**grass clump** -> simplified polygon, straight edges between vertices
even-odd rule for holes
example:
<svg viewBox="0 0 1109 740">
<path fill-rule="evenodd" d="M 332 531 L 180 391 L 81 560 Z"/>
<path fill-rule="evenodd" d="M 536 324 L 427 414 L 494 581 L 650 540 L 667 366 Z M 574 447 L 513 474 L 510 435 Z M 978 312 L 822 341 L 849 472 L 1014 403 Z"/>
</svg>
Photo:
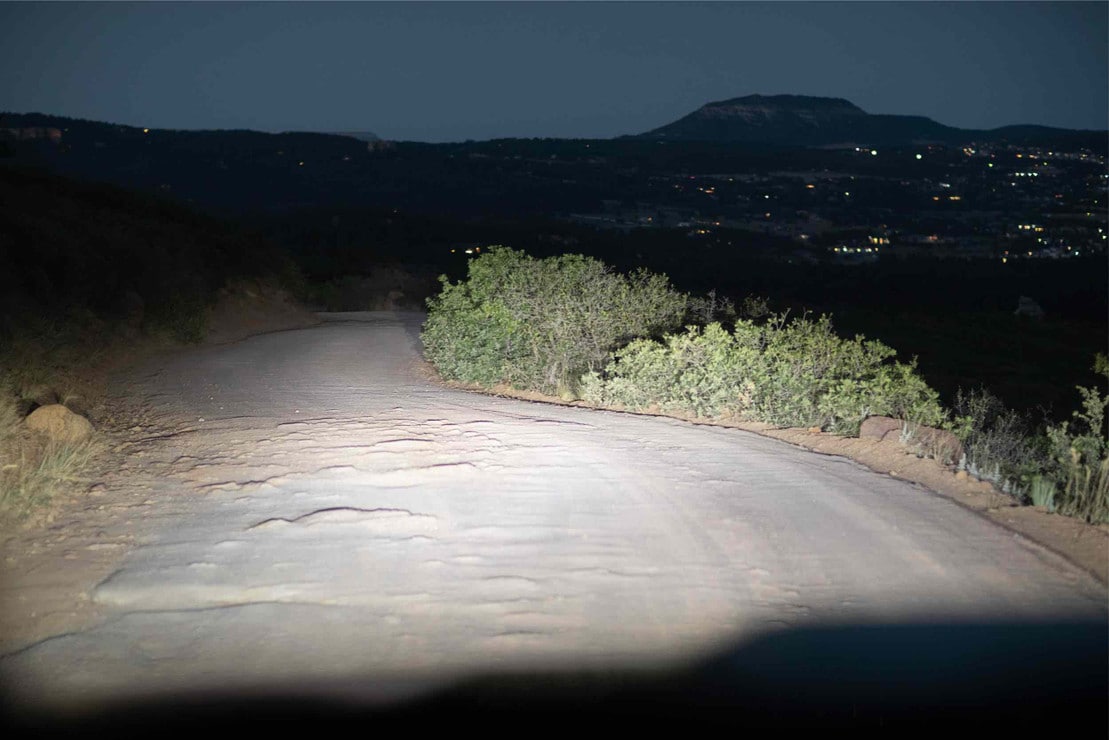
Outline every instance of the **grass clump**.
<svg viewBox="0 0 1109 740">
<path fill-rule="evenodd" d="M 90 440 L 75 444 L 46 441 L 27 431 L 23 426 L 20 399 L 8 378 L 0 376 L 0 523 L 8 523 L 20 520 L 52 499 L 58 491 L 78 480 L 80 474 L 96 452 L 96 442 Z"/>
<path fill-rule="evenodd" d="M 469 263 L 467 280 L 452 284 L 443 276 L 441 294 L 428 300 L 429 314 L 422 335 L 426 355 L 445 378 L 477 383 L 489 387 L 503 382 L 519 388 L 566 395 L 575 395 L 581 374 L 599 367 L 611 351 L 638 336 L 651 335 L 677 327 L 688 309 L 688 298 L 672 289 L 666 277 L 641 271 L 628 275 L 617 274 L 600 261 L 574 254 L 535 260 L 522 252 L 495 246 Z"/>
<path fill-rule="evenodd" d="M 92 441 L 70 444 L 51 442 L 37 445 L 35 440 L 25 440 L 23 444 L 16 445 L 18 453 L 13 462 L 7 462 L 9 455 L 4 455 L 5 462 L 0 465 L 0 521 L 18 521 L 50 502 L 58 492 L 81 480 L 81 473 L 97 452 L 96 443 Z"/>
<path fill-rule="evenodd" d="M 9 385 L 4 379 L 0 377 L 0 445 L 4 444 L 18 432 L 21 419 L 16 398 Z"/>
</svg>

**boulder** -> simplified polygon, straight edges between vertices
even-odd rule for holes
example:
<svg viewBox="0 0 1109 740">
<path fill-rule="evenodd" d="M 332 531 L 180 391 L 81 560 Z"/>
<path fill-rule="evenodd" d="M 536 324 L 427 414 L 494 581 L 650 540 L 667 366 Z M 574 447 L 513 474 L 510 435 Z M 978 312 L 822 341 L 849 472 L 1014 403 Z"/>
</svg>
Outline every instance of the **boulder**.
<svg viewBox="0 0 1109 740">
<path fill-rule="evenodd" d="M 963 446 L 959 439 L 950 431 L 921 426 L 915 430 L 912 442 L 921 452 L 946 464 L 952 464 L 958 462 L 962 456 L 964 451 Z"/>
<path fill-rule="evenodd" d="M 926 456 L 933 457 L 946 464 L 958 462 L 963 453 L 963 445 L 952 432 L 931 427 L 910 425 L 910 434 L 907 443 L 908 448 Z M 883 440 L 901 441 L 903 427 L 905 423 L 901 420 L 883 416 L 872 416 L 864 420 L 860 426 L 859 437 Z"/>
<path fill-rule="evenodd" d="M 901 420 L 883 416 L 872 416 L 865 419 L 860 426 L 859 438 L 870 438 L 879 440 L 888 439 L 899 440 L 903 424 Z"/>
<path fill-rule="evenodd" d="M 91 434 L 93 430 L 91 423 L 84 417 L 71 411 L 62 404 L 50 404 L 38 408 L 29 415 L 25 421 L 28 428 L 47 436 L 51 441 L 68 444 L 77 444 L 87 439 Z"/>
</svg>

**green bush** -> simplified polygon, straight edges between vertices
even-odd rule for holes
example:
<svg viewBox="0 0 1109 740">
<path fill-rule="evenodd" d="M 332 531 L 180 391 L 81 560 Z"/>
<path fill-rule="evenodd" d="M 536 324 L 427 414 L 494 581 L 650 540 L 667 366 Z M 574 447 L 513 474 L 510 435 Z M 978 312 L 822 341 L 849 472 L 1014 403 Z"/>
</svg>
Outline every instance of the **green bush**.
<svg viewBox="0 0 1109 740">
<path fill-rule="evenodd" d="M 202 342 L 208 330 L 208 299 L 198 291 L 193 293 L 182 292 L 173 294 L 159 304 L 153 306 L 144 322 L 144 329 L 153 332 L 164 332 L 178 342 L 196 344 Z"/>
<path fill-rule="evenodd" d="M 837 337 L 827 316 L 815 321 L 803 317 L 788 323 L 779 316 L 763 326 L 740 320 L 730 334 L 718 324 L 687 328 L 684 333 L 667 336 L 661 341 L 639 340 L 616 352 L 602 374 L 593 373 L 583 381 L 586 400 L 604 405 L 619 405 L 638 410 L 655 407 L 663 411 L 678 411 L 704 417 L 733 416 L 787 426 L 816 426 L 839 433 L 856 434 L 862 420 L 871 415 L 892 415 L 926 425 L 941 424 L 945 416 L 936 393 L 917 375 L 914 364 L 887 362 L 896 355 L 890 347 L 858 337 L 849 340 Z"/>
<path fill-rule="evenodd" d="M 995 396 L 984 390 L 958 393 L 954 410 L 956 433 L 964 443 L 966 470 L 980 479 L 989 480 L 1024 502 L 1094 523 L 1109 522 L 1109 432 L 1106 415 L 1109 399 L 1096 388 L 1077 387 L 1082 399 L 1082 408 L 1074 412 L 1070 420 L 1033 431 L 1026 417 L 1006 408 Z M 1099 354 L 1095 366 L 1096 371 L 1109 377 L 1109 363 Z"/>
<path fill-rule="evenodd" d="M 422 335 L 426 356 L 444 377 L 489 386 L 503 382 L 519 387 L 551 393 L 575 394 L 581 374 L 599 367 L 611 351 L 636 337 L 655 334 L 675 328 L 687 310 L 688 297 L 671 289 L 666 277 L 641 271 L 625 276 L 613 272 L 601 262 L 579 255 L 565 255 L 538 260 L 516 250 L 494 247 L 469 263 L 467 280 L 452 284 L 443 276 L 441 294 L 428 300 L 429 314 Z"/>
<path fill-rule="evenodd" d="M 1083 400 L 1082 408 L 1074 412 L 1071 420 L 1047 429 L 1047 438 L 1050 449 L 1050 475 L 1059 485 L 1054 497 L 1055 508 L 1064 514 L 1081 518 L 1094 523 L 1109 522 L 1109 436 L 1106 413 L 1109 402 L 1109 396 L 1103 396 L 1099 389 L 1078 387 Z M 1104 356 L 1098 356 L 1094 369 L 1109 378 L 1109 365 Z"/>
<path fill-rule="evenodd" d="M 836 433 L 856 434 L 862 421 L 869 415 L 888 415 L 927 425 L 939 424 L 944 417 L 936 394 L 916 373 L 915 364 L 887 362 L 896 356 L 896 351 L 877 341 L 868 341 L 861 336 L 846 340 L 835 334 L 830 317 L 825 316 L 815 321 L 803 317 L 785 325 L 782 319 L 766 326 L 765 355 L 766 379 L 759 387 L 755 410 L 760 419 L 775 424 L 793 426 L 817 426 Z"/>
<path fill-rule="evenodd" d="M 1034 434 L 1026 417 L 1011 411 L 985 390 L 958 394 L 953 421 L 912 363 L 897 362 L 895 350 L 879 342 L 837 336 L 830 317 L 787 319 L 784 315 L 768 315 L 766 300 L 748 300 L 731 330 L 715 322 L 670 334 L 682 319 L 735 318 L 734 306 L 711 295 L 696 300 L 672 291 L 665 277 L 642 272 L 622 277 L 599 262 L 576 254 L 537 260 L 512 249 L 495 247 L 470 263 L 467 280 L 453 284 L 441 277 L 442 293 L 428 301 L 429 313 L 422 335 L 426 355 L 444 377 L 491 386 L 505 381 L 519 388 L 578 395 L 594 405 L 716 418 L 740 418 L 786 426 L 815 427 L 841 434 L 857 434 L 862 420 L 871 415 L 893 416 L 917 425 L 949 428 L 964 442 L 966 470 L 1026 501 L 1092 522 L 1109 522 L 1109 398 L 1096 389 L 1079 388 L 1084 404 L 1069 421 Z M 1109 361 L 1099 355 L 1095 369 L 1109 378 Z"/>
<path fill-rule="evenodd" d="M 754 384 L 760 378 L 757 371 L 761 349 L 759 329 L 749 322 L 740 321 L 731 334 L 714 322 L 703 328 L 689 327 L 683 333 L 666 336 L 661 342 L 648 339 L 636 340 L 614 354 L 603 375 L 592 373 L 583 380 L 583 397 L 589 402 L 600 405 L 617 405 L 639 411 L 655 408 L 664 412 L 689 413 L 699 417 L 740 416 L 747 412 L 753 400 Z"/>
</svg>

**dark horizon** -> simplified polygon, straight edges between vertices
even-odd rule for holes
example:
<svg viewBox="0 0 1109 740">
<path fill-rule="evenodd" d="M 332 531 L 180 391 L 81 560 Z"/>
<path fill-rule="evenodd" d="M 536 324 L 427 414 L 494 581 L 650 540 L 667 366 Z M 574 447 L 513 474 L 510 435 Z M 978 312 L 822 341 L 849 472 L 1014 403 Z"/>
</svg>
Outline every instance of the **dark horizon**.
<svg viewBox="0 0 1109 740">
<path fill-rule="evenodd" d="M 972 130 L 1025 125 L 1105 131 L 1109 106 L 1109 5 L 1102 3 L 572 3 L 258 4 L 0 3 L 0 25 L 9 30 L 0 51 L 0 108 L 152 128 L 324 132 L 370 131 L 384 139 L 433 142 L 511 138 L 606 138 L 641 133 L 672 122 L 707 103 L 754 94 L 791 94 L 844 98 L 871 114 L 924 116 L 948 126 Z"/>
<path fill-rule="evenodd" d="M 157 127 L 148 127 L 111 119 L 89 119 L 63 115 L 48 111 L 37 110 L 29 111 L 0 110 L 0 116 L 41 116 L 47 118 L 59 118 L 98 124 L 186 133 L 225 133 L 237 131 L 276 135 L 291 134 L 317 134 L 352 137 L 372 141 L 393 141 L 420 144 L 459 144 L 463 141 L 430 142 L 415 140 L 389 140 L 370 130 L 340 129 L 329 130 L 313 129 L 188 128 L 179 126 Z M 972 132 L 988 132 L 1019 128 L 1041 128 L 1076 134 L 1097 134 L 1109 132 L 1109 124 L 1097 129 L 1075 129 L 1016 122 L 988 129 L 966 129 L 959 127 L 947 127 L 953 130 Z M 541 137 L 517 136 L 495 137 L 491 139 L 470 139 L 465 141 L 485 142 L 499 140 L 514 140 L 543 139 L 573 141 L 611 141 L 624 138 L 645 136 L 653 134 L 654 130 L 617 135 L 610 137 L 563 137 L 555 136 Z M 834 100 L 823 96 L 795 96 L 791 94 L 769 95 L 755 93 L 751 97 L 773 98 L 778 97 L 809 97 L 820 100 Z M 863 110 L 865 114 L 886 118 L 914 118 L 880 111 Z M 729 101 L 706 101 L 705 105 L 689 111 L 687 115 L 694 113 L 701 108 Z M 943 120 L 927 119 L 943 126 L 948 126 Z M 673 121 L 666 122 L 666 126 L 687 117 L 683 115 Z"/>
</svg>

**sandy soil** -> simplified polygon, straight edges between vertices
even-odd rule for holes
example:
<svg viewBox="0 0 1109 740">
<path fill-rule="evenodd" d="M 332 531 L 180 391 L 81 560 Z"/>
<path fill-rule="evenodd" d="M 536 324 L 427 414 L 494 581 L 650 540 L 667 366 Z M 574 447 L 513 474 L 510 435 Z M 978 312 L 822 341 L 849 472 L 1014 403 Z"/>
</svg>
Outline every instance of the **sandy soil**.
<svg viewBox="0 0 1109 740">
<path fill-rule="evenodd" d="M 86 492 L 63 503 L 46 529 L 15 534 L 4 545 L 2 673 L 7 693 L 30 706 L 90 707 L 118 699 L 218 687 L 290 686 L 357 693 L 360 699 L 389 700 L 485 670 L 654 667 L 685 664 L 755 635 L 815 625 L 1007 620 L 1106 621 L 1104 574 L 1095 561 L 1107 532 L 1003 505 L 998 494 L 884 444 L 790 430 L 747 430 L 477 395 L 430 382 L 418 351 L 419 313 L 330 314 L 323 325 L 151 358 L 116 381 L 111 430 L 113 453 Z"/>
</svg>

